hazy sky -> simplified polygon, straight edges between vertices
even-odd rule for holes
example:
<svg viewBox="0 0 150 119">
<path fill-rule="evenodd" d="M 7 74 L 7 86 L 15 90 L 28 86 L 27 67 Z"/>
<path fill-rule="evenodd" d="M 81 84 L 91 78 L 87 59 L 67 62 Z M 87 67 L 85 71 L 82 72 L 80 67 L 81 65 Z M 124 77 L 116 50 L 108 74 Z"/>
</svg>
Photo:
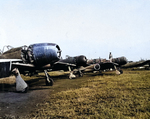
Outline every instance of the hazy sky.
<svg viewBox="0 0 150 119">
<path fill-rule="evenodd" d="M 57 43 L 60 47 L 62 51 L 62 56 L 64 59 L 66 55 L 75 56 L 82 54 L 86 56 L 90 59 L 99 57 L 108 59 L 109 52 L 112 51 L 113 57 L 126 56 L 128 60 L 139 61 L 141 58 L 146 59 L 150 59 L 150 0 L 0 0 L 0 49 L 2 49 L 4 45 L 10 45 L 15 47 L 37 43 L 47 42 L 52 43 Z"/>
</svg>

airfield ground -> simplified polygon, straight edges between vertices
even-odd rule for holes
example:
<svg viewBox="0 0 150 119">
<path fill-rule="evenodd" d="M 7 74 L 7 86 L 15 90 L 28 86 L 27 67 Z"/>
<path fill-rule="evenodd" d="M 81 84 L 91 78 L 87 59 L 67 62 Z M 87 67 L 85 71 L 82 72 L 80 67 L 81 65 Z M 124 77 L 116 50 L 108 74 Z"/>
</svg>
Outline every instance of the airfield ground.
<svg viewBox="0 0 150 119">
<path fill-rule="evenodd" d="M 113 72 L 104 73 L 104 75 L 94 74 L 90 73 L 76 79 L 71 80 L 62 72 L 51 72 L 52 77 L 54 80 L 54 86 L 45 86 L 44 73 L 37 76 L 29 77 L 23 76 L 23 77 L 29 85 L 29 89 L 28 93 L 15 93 L 15 78 L 13 77 L 2 79 L 0 79 L 0 119 L 3 118 L 36 118 L 42 119 L 45 118 L 86 118 L 117 118 L 146 119 L 150 118 L 150 70 L 140 70 L 142 71 L 136 70 L 133 71 L 129 70 L 124 70 L 124 73 L 121 75 L 117 75 Z"/>
</svg>

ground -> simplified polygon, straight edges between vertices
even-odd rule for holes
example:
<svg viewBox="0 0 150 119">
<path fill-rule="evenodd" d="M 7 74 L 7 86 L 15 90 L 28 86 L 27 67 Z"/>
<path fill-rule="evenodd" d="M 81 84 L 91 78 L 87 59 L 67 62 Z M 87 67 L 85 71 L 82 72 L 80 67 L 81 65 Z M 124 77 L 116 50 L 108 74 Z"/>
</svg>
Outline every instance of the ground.
<svg viewBox="0 0 150 119">
<path fill-rule="evenodd" d="M 29 77 L 23 77 L 23 79 L 26 78 L 30 78 L 30 80 L 26 81 L 28 83 L 29 87 L 29 91 L 26 93 L 17 93 L 15 90 L 15 82 L 14 84 L 15 78 L 9 77 L 9 78 L 11 81 L 11 83 L 10 84 L 6 82 L 10 82 L 10 81 L 5 82 L 5 84 L 1 84 L 0 95 L 1 99 L 0 100 L 0 118 L 21 118 L 35 111 L 37 107 L 38 104 L 43 103 L 50 100 L 48 100 L 49 98 L 49 96 L 60 91 L 77 86 L 72 83 L 74 82 L 78 82 L 77 85 L 79 82 L 80 78 L 78 79 L 71 79 L 73 80 L 68 79 L 68 76 L 64 75 L 56 76 L 52 76 L 52 77 L 54 80 L 54 85 L 52 86 L 46 86 L 45 83 L 45 77 L 42 75 L 31 78 Z M 7 78 L 2 80 L 8 80 L 8 78 Z"/>
<path fill-rule="evenodd" d="M 124 73 L 121 75 L 116 75 L 115 72 L 110 73 L 106 73 L 106 72 L 102 75 L 98 73 L 97 74 L 91 73 L 86 74 L 82 77 L 79 77 L 75 79 L 69 80 L 67 75 L 59 75 L 55 76 L 50 74 L 54 80 L 54 86 L 45 86 L 45 79 L 44 81 L 45 76 L 42 74 L 35 76 L 30 77 L 22 76 L 25 80 L 29 86 L 29 91 L 26 93 L 19 93 L 15 92 L 15 78 L 9 76 L 10 82 L 7 78 L 5 79 L 0 79 L 0 118 L 12 119 L 15 118 L 37 118 L 41 119 L 46 118 L 69 118 L 67 119 L 77 118 L 81 119 L 86 118 L 116 118 L 149 119 L 150 115 L 150 71 L 142 70 L 138 71 L 134 70 L 124 70 Z"/>
</svg>

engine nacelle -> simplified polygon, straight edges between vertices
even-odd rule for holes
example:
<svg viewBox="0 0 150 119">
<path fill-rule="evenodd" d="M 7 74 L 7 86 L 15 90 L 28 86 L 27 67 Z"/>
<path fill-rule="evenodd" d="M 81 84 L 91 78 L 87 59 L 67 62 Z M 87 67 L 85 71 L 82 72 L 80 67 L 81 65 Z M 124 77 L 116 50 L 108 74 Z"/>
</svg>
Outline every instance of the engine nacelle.
<svg viewBox="0 0 150 119">
<path fill-rule="evenodd" d="M 75 57 L 76 61 L 76 65 L 79 66 L 86 66 L 87 64 L 87 59 L 84 55 L 80 55 L 80 56 Z"/>
<path fill-rule="evenodd" d="M 86 66 L 87 64 L 87 58 L 83 55 L 79 55 L 81 56 L 69 57 L 65 59 L 61 59 L 60 62 L 68 63 L 72 64 L 76 64 L 76 66 Z"/>
<path fill-rule="evenodd" d="M 101 67 L 100 68 L 100 64 L 95 64 L 94 66 L 94 70 L 97 71 L 99 71 Z"/>
<path fill-rule="evenodd" d="M 116 58 L 114 58 L 113 57 L 112 62 L 119 64 L 117 65 L 123 65 L 127 63 L 127 61 L 126 57 L 120 57 Z"/>
<path fill-rule="evenodd" d="M 57 44 L 49 43 L 38 43 L 40 44 L 35 44 L 28 46 L 30 47 L 24 46 L 22 49 L 22 56 L 21 54 L 23 62 L 27 63 L 31 63 L 35 65 L 40 66 L 48 64 L 54 63 L 54 62 L 59 60 L 61 56 L 61 52 L 60 48 Z"/>
</svg>

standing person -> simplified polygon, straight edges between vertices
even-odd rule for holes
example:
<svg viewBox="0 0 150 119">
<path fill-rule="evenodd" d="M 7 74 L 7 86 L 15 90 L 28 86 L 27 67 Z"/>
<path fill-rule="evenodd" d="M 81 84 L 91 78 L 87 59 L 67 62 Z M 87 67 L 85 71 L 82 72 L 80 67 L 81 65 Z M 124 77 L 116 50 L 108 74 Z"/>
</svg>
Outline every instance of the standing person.
<svg viewBox="0 0 150 119">
<path fill-rule="evenodd" d="M 113 57 L 110 51 L 109 58 L 110 62 L 112 62 L 112 59 Z"/>
</svg>

